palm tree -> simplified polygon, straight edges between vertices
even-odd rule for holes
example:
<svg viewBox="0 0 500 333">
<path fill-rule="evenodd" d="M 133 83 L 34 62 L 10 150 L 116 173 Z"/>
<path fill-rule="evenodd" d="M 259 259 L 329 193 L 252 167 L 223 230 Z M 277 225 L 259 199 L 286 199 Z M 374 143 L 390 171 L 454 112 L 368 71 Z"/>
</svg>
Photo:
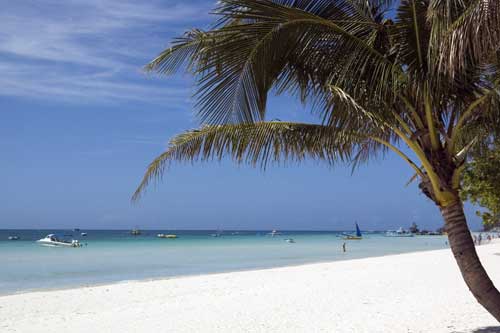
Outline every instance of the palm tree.
<svg viewBox="0 0 500 333">
<path fill-rule="evenodd" d="M 475 143 L 485 139 L 499 123 L 500 43 L 500 1 L 494 0 L 221 0 L 214 12 L 218 19 L 213 27 L 206 31 L 195 29 L 184 34 L 147 66 L 147 70 L 170 75 L 183 66 L 197 78 L 196 106 L 201 126 L 174 137 L 166 151 L 151 163 L 133 198 L 137 200 L 151 181 L 159 180 L 173 161 L 220 159 L 227 154 L 237 162 L 265 167 L 269 162 L 298 161 L 310 158 L 330 163 L 347 162 L 357 165 L 387 151 L 395 152 L 413 169 L 420 188 L 439 208 L 444 219 L 451 248 L 466 284 L 479 302 L 500 322 L 500 295 L 485 271 L 475 251 L 459 194 L 461 173 L 466 165 L 468 152 Z M 266 120 L 266 99 L 270 91 L 277 94 L 286 93 L 311 106 L 320 121 L 310 124 Z"/>
</svg>

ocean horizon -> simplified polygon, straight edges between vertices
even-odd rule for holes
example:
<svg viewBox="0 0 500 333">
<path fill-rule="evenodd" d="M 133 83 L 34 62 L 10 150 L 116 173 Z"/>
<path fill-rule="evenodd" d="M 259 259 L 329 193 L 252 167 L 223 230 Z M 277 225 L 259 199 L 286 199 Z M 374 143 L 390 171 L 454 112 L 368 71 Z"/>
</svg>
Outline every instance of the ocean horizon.
<svg viewBox="0 0 500 333">
<path fill-rule="evenodd" d="M 418 236 L 406 238 L 386 237 L 379 231 L 365 231 L 361 241 L 346 241 L 341 238 L 343 231 L 303 231 L 283 230 L 274 237 L 269 235 L 270 230 L 151 230 L 141 229 L 142 235 L 132 236 L 129 230 L 110 230 L 82 229 L 78 231 L 55 229 L 2 229 L 0 233 L 0 260 L 2 264 L 2 273 L 0 277 L 0 295 L 51 289 L 60 289 L 135 280 L 142 280 L 214 273 L 260 269 L 389 255 L 446 248 L 448 239 L 444 236 Z M 40 247 L 35 241 L 52 233 L 70 239 L 79 239 L 83 246 L 79 248 Z M 157 237 L 157 233 L 176 233 L 178 239 L 162 239 Z M 7 240 L 12 234 L 20 237 L 18 241 Z M 342 252 L 342 244 L 346 242 L 346 252 Z M 296 243 L 285 242 L 292 237 Z M 85 232 L 88 236 L 82 236 L 80 232 Z"/>
</svg>

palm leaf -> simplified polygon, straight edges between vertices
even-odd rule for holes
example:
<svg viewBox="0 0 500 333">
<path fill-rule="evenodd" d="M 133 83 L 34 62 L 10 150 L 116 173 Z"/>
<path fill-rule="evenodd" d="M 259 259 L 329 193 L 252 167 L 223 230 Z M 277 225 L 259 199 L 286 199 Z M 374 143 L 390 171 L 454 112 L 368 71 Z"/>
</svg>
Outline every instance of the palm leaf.
<svg viewBox="0 0 500 333">
<path fill-rule="evenodd" d="M 236 124 L 205 126 L 198 130 L 188 131 L 173 138 L 170 142 L 168 149 L 151 163 L 134 195 L 132 200 L 137 200 L 151 181 L 160 179 L 173 161 L 202 161 L 212 159 L 221 159 L 226 155 L 231 157 L 236 163 L 246 163 L 254 166 L 259 165 L 265 169 L 269 162 L 288 162 L 293 161 L 300 162 L 307 158 L 324 161 L 330 164 L 337 162 L 348 162 L 357 148 L 369 139 L 366 135 L 359 133 L 354 133 L 328 126 L 274 121 L 272 122 L 260 122 L 252 124 Z"/>
<path fill-rule="evenodd" d="M 489 0 L 340 0 L 221 0 L 214 13 L 218 18 L 217 24 L 205 32 L 194 30 L 177 40 L 148 66 L 149 70 L 170 74 L 184 65 L 197 77 L 197 108 L 202 127 L 199 131 L 190 131 L 173 139 L 168 150 L 152 163 L 136 195 L 140 194 L 151 180 L 158 179 L 171 162 L 232 156 L 236 161 L 265 166 L 271 161 L 298 160 L 309 157 L 331 161 L 351 161 L 355 166 L 389 149 L 407 161 L 425 183 L 427 193 L 435 192 L 431 198 L 441 205 L 446 205 L 453 201 L 455 188 L 445 188 L 450 182 L 446 173 L 460 167 L 455 149 L 466 147 L 474 137 L 480 142 L 500 126 L 499 98 L 493 83 L 500 77 L 498 47 L 500 25 L 498 1 Z M 323 117 L 322 125 L 264 122 L 269 91 L 290 94 L 313 104 L 313 111 Z M 398 148 L 399 139 L 412 150 L 422 165 L 421 169 Z M 393 4 L 398 4 L 397 16 L 392 19 L 387 11 Z M 477 110 L 467 111 L 479 100 Z M 454 181 L 459 172 L 452 172 Z M 480 99 L 488 91 L 488 98 Z"/>
<path fill-rule="evenodd" d="M 491 54 L 497 51 L 500 43 L 500 2 L 496 0 L 474 0 L 472 1 L 456 1 L 453 7 L 448 3 L 435 1 L 435 6 L 434 11 L 441 13 L 439 19 L 442 23 L 442 26 L 434 41 L 435 54 L 440 58 L 438 59 L 440 68 L 448 72 L 451 78 L 467 69 L 472 64 L 480 64 L 485 62 L 489 58 Z"/>
<path fill-rule="evenodd" d="M 174 39 L 172 46 L 161 52 L 158 56 L 145 66 L 145 71 L 154 71 L 166 75 L 175 73 L 178 69 L 187 63 L 188 68 L 192 69 L 196 62 L 202 60 L 201 56 L 204 54 L 203 50 L 214 41 L 215 35 L 198 29 L 194 29 L 187 32 L 181 37 Z"/>
<path fill-rule="evenodd" d="M 260 121 L 264 119 L 267 94 L 273 87 L 278 87 L 278 92 L 289 91 L 293 94 L 297 93 L 304 97 L 325 92 L 317 88 L 331 83 L 340 86 L 354 86 L 368 85 L 373 89 L 357 91 L 364 94 L 384 96 L 392 92 L 396 84 L 390 84 L 403 77 L 401 69 L 390 61 L 381 51 L 380 39 L 377 45 L 379 51 L 373 47 L 373 33 L 384 30 L 382 23 L 362 17 L 349 1 L 332 1 L 304 2 L 249 0 L 225 0 L 215 12 L 222 17 L 215 29 L 207 32 L 193 32 L 170 49 L 165 51 L 150 64 L 149 68 L 165 73 L 170 73 L 186 62 L 194 69 L 198 79 L 197 104 L 198 114 L 202 123 L 211 124 L 222 124 Z"/>
<path fill-rule="evenodd" d="M 429 27 L 426 23 L 426 14 L 430 3 L 426 0 L 402 0 L 398 8 L 397 15 L 393 32 L 393 37 L 398 48 L 398 56 L 401 62 L 407 66 L 407 71 L 414 76 L 426 73 L 427 63 L 427 57 L 428 41 L 430 32 Z"/>
</svg>

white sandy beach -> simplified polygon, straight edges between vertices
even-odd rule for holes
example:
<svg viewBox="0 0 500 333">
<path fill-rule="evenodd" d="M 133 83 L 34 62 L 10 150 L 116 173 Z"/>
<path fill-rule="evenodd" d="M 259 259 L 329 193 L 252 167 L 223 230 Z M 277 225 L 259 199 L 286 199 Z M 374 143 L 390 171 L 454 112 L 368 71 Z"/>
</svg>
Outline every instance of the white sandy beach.
<svg viewBox="0 0 500 333">
<path fill-rule="evenodd" d="M 129 282 L 110 285 L 53 291 L 27 293 L 0 297 L 0 332 L 272 332 L 496 332 L 500 332 L 496 322 L 470 295 L 461 277 L 449 249 L 425 252 L 262 270 L 195 276 L 143 282 Z M 478 247 L 478 251 L 485 267 L 496 284 L 500 285 L 500 243 Z"/>
</svg>

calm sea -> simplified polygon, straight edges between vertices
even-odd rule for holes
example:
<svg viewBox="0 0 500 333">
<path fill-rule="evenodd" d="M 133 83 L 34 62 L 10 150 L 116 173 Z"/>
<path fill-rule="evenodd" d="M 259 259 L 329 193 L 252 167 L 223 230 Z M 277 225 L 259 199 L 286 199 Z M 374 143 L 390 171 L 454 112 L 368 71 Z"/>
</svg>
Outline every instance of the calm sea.
<svg viewBox="0 0 500 333">
<path fill-rule="evenodd" d="M 178 276 L 276 267 L 308 263 L 351 259 L 445 248 L 447 239 L 442 236 L 420 236 L 408 238 L 396 238 L 386 237 L 380 233 L 366 233 L 361 241 L 343 241 L 339 232 L 309 232 L 283 231 L 281 235 L 273 237 L 268 235 L 269 231 L 224 231 L 220 237 L 212 237 L 213 231 L 169 231 L 178 235 L 179 239 L 162 239 L 155 237 L 159 233 L 168 233 L 161 230 L 144 230 L 140 236 L 132 236 L 128 230 L 82 230 L 78 232 L 67 230 L 0 230 L 0 294 L 9 294 L 34 290 L 63 288 L 141 279 L 148 279 Z M 57 248 L 40 246 L 35 241 L 51 233 L 79 240 L 86 245 L 81 248 Z M 10 235 L 16 235 L 21 238 L 17 241 L 8 241 Z M 293 244 L 285 242 L 286 237 L 296 240 Z M 347 253 L 342 253 L 342 245 L 346 242 Z M 81 232 L 87 232 L 86 238 L 81 236 Z"/>
</svg>

